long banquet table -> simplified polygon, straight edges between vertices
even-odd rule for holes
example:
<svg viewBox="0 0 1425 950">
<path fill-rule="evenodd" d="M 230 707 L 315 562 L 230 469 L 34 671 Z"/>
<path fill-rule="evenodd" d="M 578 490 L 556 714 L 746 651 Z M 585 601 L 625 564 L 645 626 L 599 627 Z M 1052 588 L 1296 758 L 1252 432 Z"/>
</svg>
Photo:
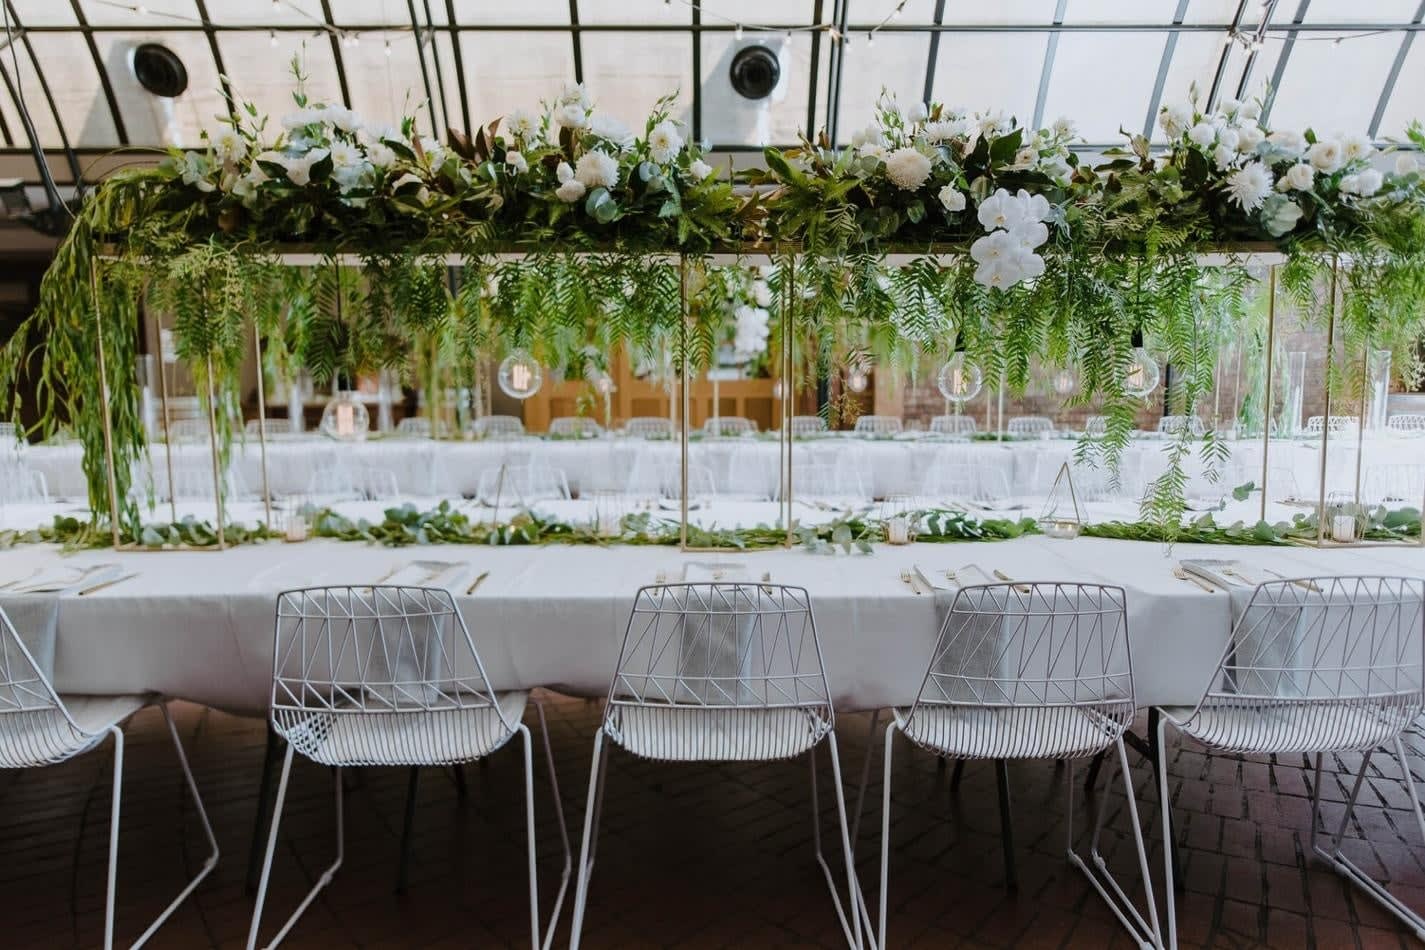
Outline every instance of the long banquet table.
<svg viewBox="0 0 1425 950">
<path fill-rule="evenodd" d="M 1083 538 L 1066 542 L 1031 536 L 1010 542 L 875 547 L 873 555 L 817 555 L 801 550 L 715 555 L 681 553 L 674 548 L 547 546 L 518 547 L 438 546 L 397 549 L 330 541 L 249 545 L 228 550 L 151 553 L 98 550 L 67 554 L 52 546 L 27 546 L 0 552 L 0 585 L 54 564 L 116 563 L 135 577 L 88 595 L 58 597 L 53 636 L 53 678 L 61 692 L 99 694 L 155 691 L 244 714 L 262 715 L 270 695 L 275 595 L 283 589 L 313 585 L 374 583 L 398 564 L 427 558 L 461 563 L 445 581 L 464 615 L 496 689 L 545 687 L 597 697 L 607 690 L 635 590 L 663 573 L 675 581 L 689 562 L 745 563 L 747 578 L 805 586 L 812 597 L 834 702 L 845 710 L 909 703 L 919 687 L 937 633 L 935 597 L 913 594 L 900 572 L 917 564 L 931 574 L 972 564 L 1019 579 L 1113 583 L 1125 587 L 1139 705 L 1192 703 L 1199 697 L 1227 639 L 1231 612 L 1228 594 L 1209 593 L 1172 575 L 1175 560 L 1232 557 L 1262 578 L 1268 569 L 1288 576 L 1373 573 L 1425 576 L 1425 549 L 1401 546 L 1336 550 L 1155 544 Z M 490 572 L 472 596 L 465 592 L 477 573 Z M 0 607 L 31 596 L 0 593 Z"/>
</svg>

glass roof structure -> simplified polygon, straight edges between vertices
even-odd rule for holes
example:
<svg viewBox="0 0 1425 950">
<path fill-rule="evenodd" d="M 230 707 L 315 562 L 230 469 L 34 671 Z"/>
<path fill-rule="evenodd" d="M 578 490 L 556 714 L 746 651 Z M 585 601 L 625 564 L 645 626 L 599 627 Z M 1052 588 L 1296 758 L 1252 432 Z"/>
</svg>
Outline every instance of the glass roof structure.
<svg viewBox="0 0 1425 950">
<path fill-rule="evenodd" d="M 2 0 L 9 22 L 0 44 L 0 154 L 28 153 L 31 146 L 16 103 L 25 102 L 41 147 L 92 156 L 126 145 L 190 145 L 227 110 L 229 93 L 276 117 L 291 109 L 289 60 L 302 56 L 310 95 L 385 121 L 413 112 L 425 131 L 469 130 L 519 106 L 532 108 L 571 81 L 585 82 L 602 110 L 639 125 L 657 96 L 679 89 L 681 117 L 695 137 L 730 152 L 794 143 L 802 130 L 823 130 L 839 145 L 868 123 L 883 86 L 905 103 L 932 98 L 960 107 L 1002 109 L 1035 126 L 1069 115 L 1090 149 L 1123 141 L 1120 131 L 1161 136 L 1153 121 L 1160 103 L 1183 100 L 1194 83 L 1205 100 L 1262 95 L 1268 87 L 1271 124 L 1399 138 L 1409 120 L 1425 116 L 1425 43 L 1416 42 L 1425 14 L 1420 0 L 778 0 L 170 0 Z M 772 47 L 783 75 L 772 95 L 756 101 L 741 97 L 728 78 L 731 57 L 749 43 Z M 184 64 L 187 88 L 173 99 L 155 95 L 138 82 L 134 50 L 149 42 L 164 45 Z"/>
</svg>

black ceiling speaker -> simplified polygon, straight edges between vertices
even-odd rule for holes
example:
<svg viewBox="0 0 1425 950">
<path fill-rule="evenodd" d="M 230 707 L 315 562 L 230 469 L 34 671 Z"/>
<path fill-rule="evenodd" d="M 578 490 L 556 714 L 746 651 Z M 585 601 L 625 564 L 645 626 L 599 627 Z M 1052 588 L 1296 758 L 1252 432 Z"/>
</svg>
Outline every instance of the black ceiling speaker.
<svg viewBox="0 0 1425 950">
<path fill-rule="evenodd" d="M 165 46 L 154 43 L 144 43 L 133 51 L 133 69 L 135 77 L 144 89 L 157 96 L 168 98 L 176 98 L 184 92 L 188 85 L 188 75 L 185 66 L 176 54 Z"/>
<path fill-rule="evenodd" d="M 730 65 L 730 79 L 734 90 L 746 99 L 757 100 L 768 97 L 777 86 L 781 75 L 781 68 L 776 52 L 763 45 L 750 45 L 737 52 Z"/>
</svg>

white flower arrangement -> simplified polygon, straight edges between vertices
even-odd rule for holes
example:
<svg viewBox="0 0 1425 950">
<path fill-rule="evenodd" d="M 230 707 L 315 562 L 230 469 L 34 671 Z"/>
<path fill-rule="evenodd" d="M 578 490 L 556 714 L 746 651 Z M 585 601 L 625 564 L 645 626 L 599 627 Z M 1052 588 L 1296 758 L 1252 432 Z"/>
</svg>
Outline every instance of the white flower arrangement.
<svg viewBox="0 0 1425 950">
<path fill-rule="evenodd" d="M 1045 265 L 1042 257 L 1034 251 L 1048 240 L 1047 221 L 1053 210 L 1043 195 L 1032 195 L 1022 189 L 1012 196 L 1006 189 L 1001 188 L 979 204 L 976 217 L 989 233 L 973 242 L 969 251 L 976 264 L 975 281 L 988 288 L 1006 290 L 1026 279 L 1032 279 L 1043 273 Z"/>
</svg>

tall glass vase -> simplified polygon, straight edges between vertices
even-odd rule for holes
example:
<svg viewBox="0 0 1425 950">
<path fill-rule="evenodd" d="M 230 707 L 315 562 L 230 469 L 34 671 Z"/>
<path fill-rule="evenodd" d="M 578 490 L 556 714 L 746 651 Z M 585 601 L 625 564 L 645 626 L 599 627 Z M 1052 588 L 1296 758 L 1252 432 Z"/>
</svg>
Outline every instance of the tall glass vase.
<svg viewBox="0 0 1425 950">
<path fill-rule="evenodd" d="M 1367 392 L 1366 422 L 1367 431 L 1374 433 L 1384 432 L 1386 426 L 1392 352 L 1387 349 L 1376 349 L 1369 352 L 1366 362 L 1367 377 L 1366 382 Z"/>
<path fill-rule="evenodd" d="M 1277 426 L 1277 435 L 1292 437 L 1302 434 L 1305 381 L 1306 352 L 1302 351 L 1286 352 L 1283 364 L 1282 407 Z"/>
</svg>

